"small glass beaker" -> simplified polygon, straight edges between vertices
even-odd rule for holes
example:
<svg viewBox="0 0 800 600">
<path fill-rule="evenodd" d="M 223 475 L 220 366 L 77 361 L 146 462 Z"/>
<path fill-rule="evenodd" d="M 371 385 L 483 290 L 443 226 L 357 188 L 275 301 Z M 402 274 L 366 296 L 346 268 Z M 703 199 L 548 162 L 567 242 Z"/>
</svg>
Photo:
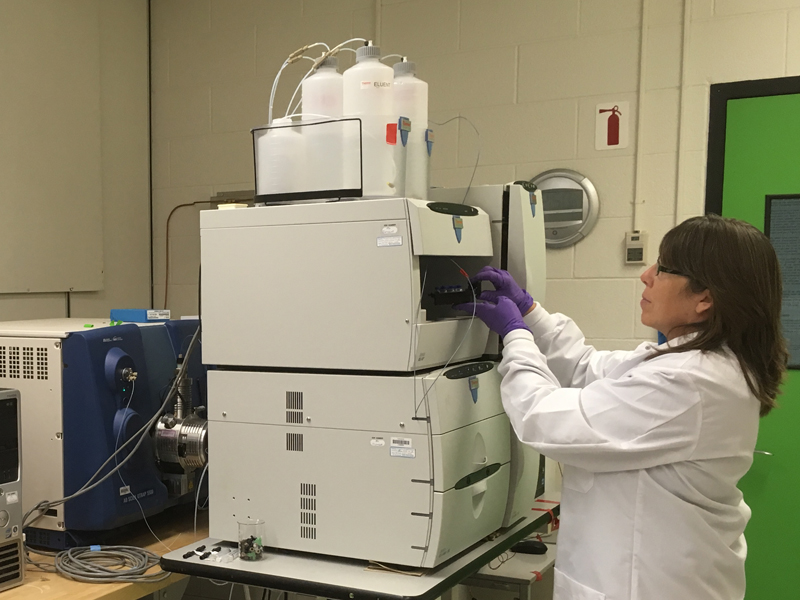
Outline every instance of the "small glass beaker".
<svg viewBox="0 0 800 600">
<path fill-rule="evenodd" d="M 253 561 L 262 559 L 265 533 L 265 521 L 260 519 L 247 519 L 238 523 L 239 559 Z"/>
</svg>

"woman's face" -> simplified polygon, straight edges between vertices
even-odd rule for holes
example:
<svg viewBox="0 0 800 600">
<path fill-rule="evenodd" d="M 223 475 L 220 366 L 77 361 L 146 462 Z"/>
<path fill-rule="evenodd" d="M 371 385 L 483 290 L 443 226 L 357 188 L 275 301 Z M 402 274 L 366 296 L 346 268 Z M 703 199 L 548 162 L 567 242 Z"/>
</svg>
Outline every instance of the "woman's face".
<svg viewBox="0 0 800 600">
<path fill-rule="evenodd" d="M 641 323 L 663 333 L 670 340 L 693 330 L 683 327 L 688 324 L 703 322 L 709 318 L 712 300 L 708 290 L 698 293 L 691 292 L 688 277 L 677 273 L 658 272 L 658 263 L 648 268 L 640 277 L 645 286 L 640 304 L 642 309 Z"/>
</svg>

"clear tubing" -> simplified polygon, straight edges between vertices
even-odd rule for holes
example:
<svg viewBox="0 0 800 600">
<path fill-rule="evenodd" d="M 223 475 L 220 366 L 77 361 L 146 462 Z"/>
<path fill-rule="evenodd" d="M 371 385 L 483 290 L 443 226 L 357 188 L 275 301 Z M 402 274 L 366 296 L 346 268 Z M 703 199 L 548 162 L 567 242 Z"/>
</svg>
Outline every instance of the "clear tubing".
<svg viewBox="0 0 800 600">
<path fill-rule="evenodd" d="M 299 60 L 308 49 L 319 46 L 324 46 L 327 52 L 331 52 L 329 46 L 323 42 L 316 42 L 300 48 L 291 53 L 287 59 L 284 62 L 275 77 L 270 96 L 268 116 L 268 124 L 272 124 L 272 118 L 274 102 L 274 99 L 281 74 L 284 68 L 290 64 Z"/>
<path fill-rule="evenodd" d="M 354 42 L 366 42 L 365 38 L 352 38 L 335 46 L 334 48 L 330 49 L 317 59 L 314 66 L 307 72 L 298 84 L 288 104 L 286 114 L 283 116 L 288 117 L 290 112 L 296 111 L 302 101 L 302 97 L 295 105 L 292 109 L 292 105 L 297 95 L 301 88 L 303 82 L 312 74 L 316 71 L 318 66 L 323 60 L 329 56 L 333 56 L 340 50 L 353 50 L 349 48 L 343 48 L 346 44 Z M 270 108 L 270 124 L 271 122 L 272 102 Z"/>
<path fill-rule="evenodd" d="M 379 60 L 383 61 L 383 60 L 391 58 L 397 57 L 401 59 L 401 61 L 406 58 L 402 55 L 398 54 L 387 54 L 389 55 L 381 56 Z"/>
<path fill-rule="evenodd" d="M 303 82 L 312 74 L 316 71 L 317 67 L 317 62 L 315 59 L 315 64 L 311 67 L 298 84 L 287 106 L 287 109 L 284 117 L 288 117 L 290 112 L 297 110 L 303 98 L 299 98 L 297 103 L 293 109 L 292 105 L 299 91 L 301 90 Z"/>
<path fill-rule="evenodd" d="M 308 71 L 303 77 L 297 85 L 286 109 L 285 117 L 288 117 L 290 112 L 297 110 L 303 100 L 302 97 L 292 109 L 292 103 L 304 82 L 313 72 L 317 70 L 317 65 L 330 56 L 334 56 L 340 50 L 349 50 L 352 52 L 356 52 L 351 48 L 344 48 L 345 45 L 354 42 L 366 42 L 365 38 L 352 38 L 331 48 L 324 54 L 317 59 L 317 63 L 312 67 Z M 272 114 L 272 110 L 270 108 L 270 115 Z M 270 118 L 270 122 L 272 122 L 272 118 Z"/>
<path fill-rule="evenodd" d="M 327 115 L 313 113 L 297 112 L 289 115 L 284 118 L 303 117 L 308 117 L 323 118 L 328 119 L 332 121 L 337 120 Z"/>
<path fill-rule="evenodd" d="M 341 49 L 346 45 L 353 42 L 367 42 L 367 40 L 363 38 L 353 38 L 339 44 L 332 49 L 331 52 L 333 52 L 337 51 Z"/>
<path fill-rule="evenodd" d="M 268 116 L 268 124 L 272 124 L 272 115 L 273 111 L 274 99 L 278 83 L 282 72 L 285 67 L 289 64 L 288 61 L 285 61 L 279 70 L 274 80 L 270 96 Z"/>
<path fill-rule="evenodd" d="M 476 134 L 478 144 L 478 148 L 474 166 L 470 180 L 466 190 L 464 198 L 462 200 L 462 205 L 466 200 L 467 196 L 471 188 L 475 175 L 480 159 L 482 147 L 482 143 L 480 133 L 474 124 L 467 117 L 461 116 L 455 116 L 441 123 L 430 121 L 430 123 L 439 126 L 445 125 L 455 120 L 464 120 L 472 127 Z"/>
</svg>

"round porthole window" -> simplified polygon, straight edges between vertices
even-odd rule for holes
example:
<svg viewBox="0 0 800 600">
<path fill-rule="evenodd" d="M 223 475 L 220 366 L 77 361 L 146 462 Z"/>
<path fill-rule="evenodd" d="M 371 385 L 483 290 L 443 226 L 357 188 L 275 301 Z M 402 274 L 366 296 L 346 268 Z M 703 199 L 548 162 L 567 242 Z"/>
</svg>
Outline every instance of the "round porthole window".
<svg viewBox="0 0 800 600">
<path fill-rule="evenodd" d="M 590 180 L 579 173 L 569 169 L 552 169 L 544 172 L 529 180 L 542 191 L 546 246 L 556 248 L 567 247 L 576 243 L 585 237 L 594 226 L 599 215 L 599 203 L 596 189 Z"/>
</svg>

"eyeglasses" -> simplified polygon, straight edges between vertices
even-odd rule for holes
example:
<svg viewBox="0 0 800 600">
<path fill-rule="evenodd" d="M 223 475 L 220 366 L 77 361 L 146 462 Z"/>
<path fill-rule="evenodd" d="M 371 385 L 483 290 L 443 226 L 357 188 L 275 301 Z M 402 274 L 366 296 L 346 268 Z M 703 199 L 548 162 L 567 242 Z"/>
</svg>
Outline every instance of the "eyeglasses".
<svg viewBox="0 0 800 600">
<path fill-rule="evenodd" d="M 678 270 L 672 269 L 665 267 L 659 262 L 657 262 L 656 265 L 657 268 L 656 275 L 660 274 L 662 272 L 687 277 L 691 277 L 683 272 Z"/>
</svg>

